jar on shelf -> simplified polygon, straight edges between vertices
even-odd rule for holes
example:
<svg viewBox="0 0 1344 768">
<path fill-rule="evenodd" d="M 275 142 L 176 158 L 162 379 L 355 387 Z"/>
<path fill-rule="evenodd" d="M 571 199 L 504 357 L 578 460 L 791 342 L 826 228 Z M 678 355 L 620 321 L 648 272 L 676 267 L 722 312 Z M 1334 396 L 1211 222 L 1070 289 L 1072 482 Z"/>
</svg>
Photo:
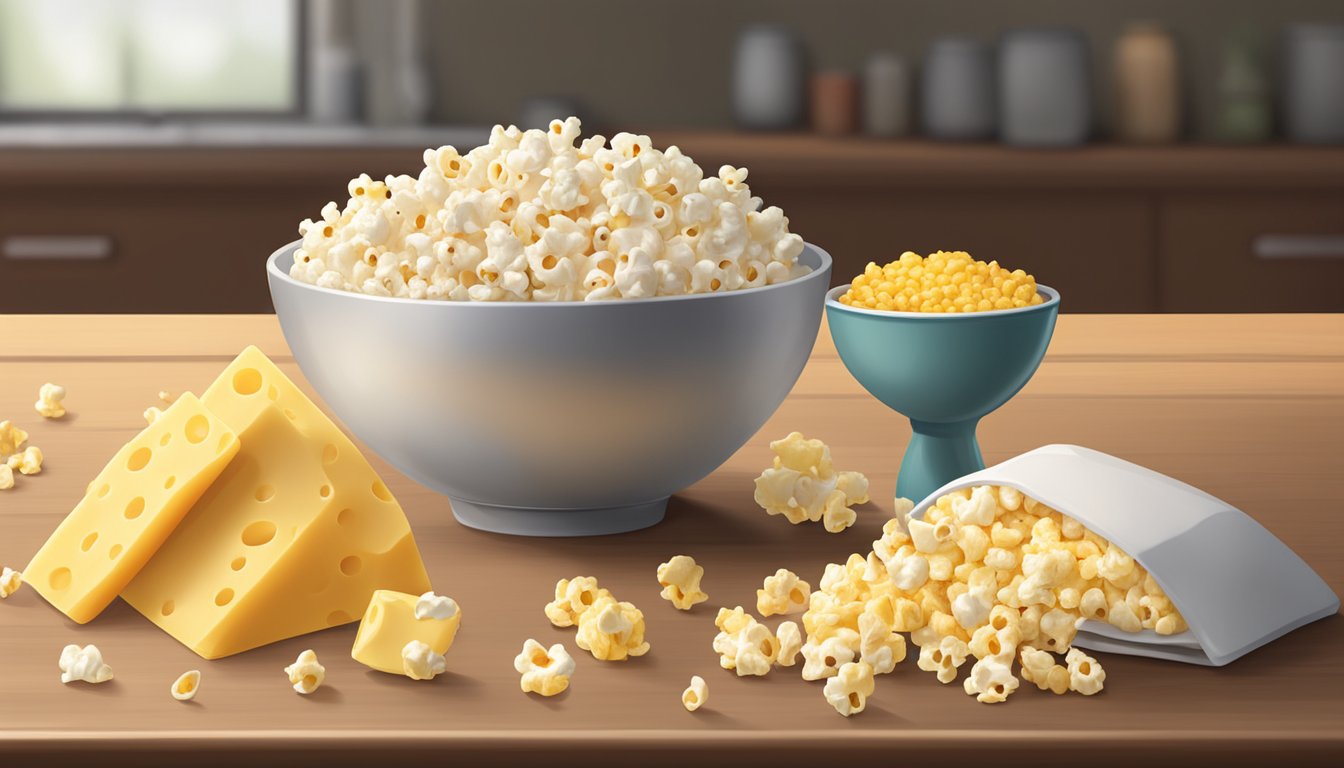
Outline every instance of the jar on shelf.
<svg viewBox="0 0 1344 768">
<path fill-rule="evenodd" d="M 977 40 L 958 37 L 937 39 L 930 45 L 925 55 L 921 86 L 921 123 L 924 134 L 935 139 L 961 141 L 989 140 L 995 135 L 996 101 L 992 54 L 989 46 Z"/>
<path fill-rule="evenodd" d="M 1181 100 L 1178 51 L 1173 36 L 1158 24 L 1144 22 L 1131 25 L 1115 44 L 1113 52 L 1113 69 L 1115 100 L 1115 137 L 1121 141 L 1152 144 L 1169 143 L 1177 140 L 1181 127 Z"/>
<path fill-rule="evenodd" d="M 739 36 L 734 53 L 732 86 L 733 112 L 737 123 L 744 128 L 759 130 L 785 130 L 801 127 L 806 116 L 807 62 L 802 42 L 793 30 L 783 25 L 767 24 L 753 24 L 743 29 Z"/>
<path fill-rule="evenodd" d="M 1072 146 L 1086 142 L 1090 132 L 1092 102 L 1090 72 L 1090 50 L 1086 38 L 1077 30 L 1060 27 L 1032 27 L 1014 30 L 1005 34 L 999 46 L 999 132 L 1004 143 L 1022 146 Z"/>
</svg>

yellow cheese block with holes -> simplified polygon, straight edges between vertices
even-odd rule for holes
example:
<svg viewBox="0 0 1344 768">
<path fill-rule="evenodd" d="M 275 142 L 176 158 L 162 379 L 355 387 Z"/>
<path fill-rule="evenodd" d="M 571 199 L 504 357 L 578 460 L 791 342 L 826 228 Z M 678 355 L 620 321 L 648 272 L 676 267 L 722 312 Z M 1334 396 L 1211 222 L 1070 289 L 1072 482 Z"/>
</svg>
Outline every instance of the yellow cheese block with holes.
<svg viewBox="0 0 1344 768">
<path fill-rule="evenodd" d="M 153 556 L 192 507 L 239 451 L 239 441 L 224 422 L 209 412 L 193 394 L 185 393 L 149 426 L 119 450 L 89 486 L 86 494 L 41 548 L 24 571 L 24 580 L 48 601 L 77 623 L 87 623 L 105 609 Z"/>
<path fill-rule="evenodd" d="M 417 640 L 426 644 L 436 653 L 443 655 L 450 649 L 461 623 L 460 608 L 452 617 L 445 619 L 417 618 L 415 610 L 419 596 L 387 590 L 381 590 L 374 593 L 360 626 L 352 650 L 352 657 L 363 664 L 377 670 L 393 674 L 404 674 L 402 651 L 407 643 Z"/>
<path fill-rule="evenodd" d="M 404 513 L 382 481 L 350 440 L 256 348 L 247 348 L 202 396 L 203 402 L 238 434 L 243 449 L 121 596 L 137 610 L 205 659 L 224 657 L 295 636 L 356 621 L 378 588 L 420 593 L 429 590 L 429 580 Z"/>
</svg>

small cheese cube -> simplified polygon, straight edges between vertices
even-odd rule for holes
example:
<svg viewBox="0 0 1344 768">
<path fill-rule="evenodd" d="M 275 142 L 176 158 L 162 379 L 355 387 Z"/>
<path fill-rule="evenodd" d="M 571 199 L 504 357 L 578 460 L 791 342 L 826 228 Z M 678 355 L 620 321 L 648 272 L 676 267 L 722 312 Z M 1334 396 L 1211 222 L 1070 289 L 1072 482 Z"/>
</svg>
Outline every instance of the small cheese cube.
<svg viewBox="0 0 1344 768">
<path fill-rule="evenodd" d="M 862 712 L 865 708 L 867 700 L 875 690 L 874 671 L 868 664 L 861 661 L 848 663 L 840 667 L 836 675 L 827 680 L 824 689 L 825 698 L 837 712 L 846 717 Z"/>
<path fill-rule="evenodd" d="M 315 691 L 324 683 L 326 671 L 324 666 L 319 663 L 315 651 L 310 649 L 302 652 L 293 664 L 287 666 L 284 670 L 294 690 L 300 694 L 307 695 Z"/>
<path fill-rule="evenodd" d="M 807 609 L 811 591 L 810 585 L 791 571 L 781 568 L 775 574 L 764 579 L 763 588 L 757 590 L 757 610 L 763 618 L 779 614 L 794 614 L 803 612 Z"/>
<path fill-rule="evenodd" d="M 104 661 L 100 651 L 95 645 L 81 646 L 71 644 L 63 649 L 58 662 L 61 673 L 61 682 L 65 684 L 78 681 L 93 684 L 100 684 L 113 679 L 112 669 Z"/>
<path fill-rule="evenodd" d="M 194 699 L 199 689 L 201 680 L 201 672 L 197 670 L 191 670 L 182 674 L 172 685 L 170 692 L 174 699 L 180 701 L 190 701 Z"/>
<path fill-rule="evenodd" d="M 390 674 L 406 674 L 405 647 L 412 642 L 422 643 L 432 653 L 441 657 L 448 652 L 460 627 L 462 616 L 455 600 L 429 592 L 419 597 L 390 590 L 377 590 L 373 595 L 364 614 L 352 648 L 351 658 L 369 667 Z"/>
<path fill-rule="evenodd" d="M 554 644 L 548 649 L 533 639 L 528 639 L 514 661 L 514 669 L 521 674 L 520 687 L 523 692 L 534 693 L 547 697 L 556 695 L 567 689 L 575 669 L 575 663 L 562 644 Z"/>
<path fill-rule="evenodd" d="M 62 402 L 67 394 L 64 387 L 50 383 L 45 383 L 40 387 L 38 399 L 33 406 L 38 414 L 47 419 L 60 419 L 66 414 L 66 410 Z"/>
<path fill-rule="evenodd" d="M 688 610 L 694 605 L 705 601 L 709 596 L 700 588 L 704 570 L 691 556 L 678 555 L 659 565 L 657 572 L 657 579 L 662 588 L 661 596 L 670 602 L 679 610 Z"/>
<path fill-rule="evenodd" d="M 706 681 L 698 675 L 692 677 L 690 684 L 682 693 L 681 700 L 687 711 L 694 712 L 704 705 L 708 701 L 709 693 Z"/>
</svg>

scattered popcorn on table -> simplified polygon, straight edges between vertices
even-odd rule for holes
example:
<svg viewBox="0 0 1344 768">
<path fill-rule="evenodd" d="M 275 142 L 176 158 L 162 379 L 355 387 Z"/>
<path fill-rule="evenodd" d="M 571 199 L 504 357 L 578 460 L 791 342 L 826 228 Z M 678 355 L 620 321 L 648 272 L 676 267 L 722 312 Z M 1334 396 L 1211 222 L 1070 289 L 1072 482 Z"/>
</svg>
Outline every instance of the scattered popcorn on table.
<svg viewBox="0 0 1344 768">
<path fill-rule="evenodd" d="M 847 663 L 841 666 L 836 675 L 828 679 L 824 688 L 824 695 L 826 699 L 837 712 L 846 717 L 862 712 L 865 708 L 867 700 L 875 691 L 874 670 L 866 663 L 861 661 Z"/>
<path fill-rule="evenodd" d="M 431 680 L 447 671 L 447 666 L 445 656 L 437 653 L 427 644 L 418 640 L 412 640 L 405 645 L 401 652 L 404 674 L 412 680 Z"/>
<path fill-rule="evenodd" d="M 62 673 L 60 682 L 67 684 L 77 681 L 93 684 L 100 684 L 114 679 L 112 669 L 104 661 L 101 653 L 96 646 L 90 645 L 82 647 L 72 644 L 64 648 L 59 659 L 59 667 Z"/>
<path fill-rule="evenodd" d="M 765 676 L 778 657 L 780 650 L 780 641 L 767 627 L 748 615 L 739 605 L 732 610 L 721 608 L 714 623 L 721 630 L 713 640 L 712 649 L 720 655 L 721 668 L 735 671 L 738 676 Z"/>
<path fill-rule="evenodd" d="M 556 695 L 567 689 L 575 669 L 575 663 L 562 644 L 554 644 L 548 649 L 532 638 L 524 642 L 522 652 L 514 659 L 514 669 L 521 674 L 520 687 L 523 692 L 534 693 L 547 697 Z"/>
<path fill-rule="evenodd" d="M 763 617 L 801 613 L 806 610 L 811 593 L 810 585 L 800 580 L 796 574 L 786 569 L 781 568 L 774 574 L 764 579 L 763 588 L 757 590 L 757 611 Z"/>
<path fill-rule="evenodd" d="M 779 643 L 779 648 L 775 662 L 778 666 L 789 667 L 794 665 L 801 650 L 803 642 L 798 624 L 792 621 L 784 621 L 776 629 L 776 637 Z"/>
<path fill-rule="evenodd" d="M 347 204 L 327 203 L 317 220 L 304 220 L 298 227 L 303 238 L 289 275 L 324 288 L 417 299 L 465 301 L 587 301 L 729 291 L 789 281 L 810 271 L 797 260 L 805 245 L 778 207 L 764 208 L 745 183 L 748 171 L 724 165 L 710 178 L 678 148 L 655 149 L 647 136 L 619 133 L 608 144 L 601 135 L 580 141 L 580 122 L 574 117 L 552 121 L 547 131 L 495 126 L 487 144 L 462 155 L 451 145 L 425 151 L 419 176 L 390 176 L 378 181 L 364 174 L 349 182 Z"/>
<path fill-rule="evenodd" d="M 171 405 L 177 399 L 177 395 L 172 395 L 169 391 L 162 390 L 158 392 L 158 399 L 166 404 Z"/>
<path fill-rule="evenodd" d="M 324 683 L 326 671 L 324 666 L 319 663 L 315 651 L 310 649 L 302 652 L 297 658 L 295 662 L 283 669 L 296 692 L 305 695 L 313 693 Z"/>
<path fill-rule="evenodd" d="M 201 680 L 201 672 L 197 670 L 191 670 L 182 674 L 173 684 L 170 690 L 172 697 L 178 701 L 190 701 L 194 699 L 199 689 Z"/>
<path fill-rule="evenodd" d="M 567 627 L 576 625 L 579 617 L 601 597 L 610 597 L 610 591 L 599 587 L 595 578 L 582 576 L 571 579 L 561 579 L 557 584 L 555 590 L 555 599 L 545 607 L 545 614 L 554 626 Z"/>
<path fill-rule="evenodd" d="M 701 589 L 701 582 L 704 572 L 703 567 L 697 564 L 692 556 L 676 555 L 667 562 L 660 564 L 657 570 L 657 580 L 662 588 L 661 596 L 670 602 L 679 610 L 688 610 L 693 606 L 708 599 L 707 594 Z"/>
<path fill-rule="evenodd" d="M 681 700 L 687 711 L 694 712 L 704 705 L 708 701 L 709 691 L 706 682 L 701 676 L 692 676 L 690 684 L 682 693 Z"/>
<path fill-rule="evenodd" d="M 1069 677 L 1069 689 L 1084 695 L 1093 695 L 1103 690 L 1106 674 L 1103 668 L 1096 660 L 1077 648 L 1071 648 L 1068 652 L 1066 658 L 1067 670 Z"/>
<path fill-rule="evenodd" d="M 437 595 L 432 591 L 420 595 L 415 605 L 414 611 L 416 619 L 421 620 L 429 619 L 441 621 L 451 619 L 459 613 L 459 606 L 452 598 L 442 595 Z"/>
<path fill-rule="evenodd" d="M 835 472 L 829 449 L 821 440 L 808 440 L 800 432 L 793 432 L 784 438 L 771 442 L 770 447 L 776 454 L 772 467 L 764 471 L 755 481 L 755 501 L 771 515 L 782 515 L 793 524 L 821 521 L 828 532 L 837 533 L 850 526 L 857 518 L 851 506 L 868 502 L 868 479 L 858 472 Z"/>
<path fill-rule="evenodd" d="M 35 475 L 41 472 L 44 458 L 41 450 L 35 446 L 29 446 L 20 453 L 16 453 L 8 457 L 7 464 L 11 471 L 16 470 L 24 475 Z"/>
<path fill-rule="evenodd" d="M 841 628 L 821 641 L 810 635 L 801 650 L 804 660 L 801 676 L 805 680 L 813 681 L 834 676 L 839 672 L 840 667 L 855 660 L 859 654 L 860 637 L 857 631 L 847 628 Z"/>
<path fill-rule="evenodd" d="M 13 470 L 9 467 L 7 463 L 0 462 L 0 491 L 12 489 L 15 484 Z"/>
<path fill-rule="evenodd" d="M 965 642 L 954 636 L 944 636 L 935 644 L 927 644 L 921 647 L 917 663 L 918 668 L 924 671 L 936 672 L 938 681 L 945 684 L 951 683 L 956 679 L 958 671 L 969 655 L 969 649 Z"/>
<path fill-rule="evenodd" d="M 619 602 L 609 595 L 600 598 L 579 617 L 576 643 L 580 649 L 589 651 L 596 659 L 603 661 L 623 661 L 630 657 L 643 656 L 649 649 L 649 644 L 644 640 L 645 630 L 645 620 L 642 612 L 629 602 Z"/>
<path fill-rule="evenodd" d="M 22 574 L 8 567 L 3 567 L 0 571 L 0 599 L 6 599 L 15 593 L 22 586 Z"/>
<path fill-rule="evenodd" d="M 160 408 L 153 406 L 149 406 L 142 414 L 142 415 L 147 424 L 152 424 L 162 415 L 162 411 Z"/>
<path fill-rule="evenodd" d="M 29 434 L 8 420 L 0 421 L 0 461 L 20 451 L 29 438 Z"/>
<path fill-rule="evenodd" d="M 66 414 L 66 410 L 62 402 L 67 394 L 64 387 L 51 383 L 45 383 L 40 387 L 38 399 L 33 406 L 38 414 L 47 419 L 60 419 Z"/>
<path fill-rule="evenodd" d="M 967 252 L 936 252 L 926 257 L 907 251 L 897 260 L 880 267 L 871 261 L 862 273 L 852 280 L 850 289 L 837 300 L 843 305 L 887 311 L 937 313 L 966 313 L 1019 308 L 1040 304 L 1043 300 L 1037 289 L 1035 278 L 1021 269 L 1009 271 L 994 261 L 987 263 L 975 260 Z"/>
<path fill-rule="evenodd" d="M 972 667 L 964 683 L 964 690 L 969 695 L 975 695 L 980 703 L 1001 703 L 1018 688 L 1019 681 L 1012 673 L 1012 653 L 1007 651 L 1006 655 L 981 657 Z"/>
<path fill-rule="evenodd" d="M 1022 679 L 1036 684 L 1040 690 L 1048 690 L 1059 696 L 1070 690 L 1070 676 L 1067 668 L 1057 663 L 1054 656 L 1045 651 L 1038 650 L 1028 645 L 1023 645 L 1019 656 Z"/>
</svg>

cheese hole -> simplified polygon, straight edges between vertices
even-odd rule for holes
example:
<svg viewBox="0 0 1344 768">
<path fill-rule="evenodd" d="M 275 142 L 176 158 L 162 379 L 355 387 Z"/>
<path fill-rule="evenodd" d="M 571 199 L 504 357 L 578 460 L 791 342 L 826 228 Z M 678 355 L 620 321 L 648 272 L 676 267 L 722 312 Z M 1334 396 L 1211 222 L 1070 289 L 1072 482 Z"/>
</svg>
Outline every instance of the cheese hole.
<svg viewBox="0 0 1344 768">
<path fill-rule="evenodd" d="M 97 493 L 97 497 L 100 498 L 106 497 L 110 490 L 110 485 L 105 483 L 99 489 Z"/>
<path fill-rule="evenodd" d="M 132 471 L 138 471 L 144 468 L 150 461 L 152 454 L 151 450 L 147 447 L 141 447 L 132 453 L 128 461 L 128 469 Z"/>
<path fill-rule="evenodd" d="M 175 610 L 175 603 L 171 600 L 164 602 L 161 608 L 161 614 L 164 616 L 170 616 Z"/>
<path fill-rule="evenodd" d="M 349 614 L 342 610 L 337 610 L 330 613 L 327 619 L 329 625 L 336 626 L 343 624 L 349 623 L 354 620 Z"/>
<path fill-rule="evenodd" d="M 324 464 L 332 464 L 337 460 L 339 453 L 337 446 L 329 443 L 324 447 L 322 457 Z"/>
<path fill-rule="evenodd" d="M 220 453 L 224 453 L 231 445 L 233 441 L 233 436 L 229 433 L 225 433 L 221 438 L 217 450 Z"/>
<path fill-rule="evenodd" d="M 187 440 L 193 444 L 198 444 L 204 441 L 208 437 L 210 430 L 210 425 L 208 420 L 204 415 L 198 414 L 189 419 L 185 427 L 184 432 Z"/>
<path fill-rule="evenodd" d="M 323 485 L 320 489 L 319 493 L 322 498 L 328 498 L 331 494 L 331 487 L 328 485 Z"/>
<path fill-rule="evenodd" d="M 247 546 L 261 546 L 271 541 L 276 534 L 277 530 L 274 523 L 265 520 L 252 523 L 245 528 L 242 533 L 242 542 Z"/>
<path fill-rule="evenodd" d="M 116 559 L 121 553 L 123 549 L 122 545 L 118 544 L 112 546 L 109 551 L 109 559 Z"/>
<path fill-rule="evenodd" d="M 98 532 L 93 532 L 84 538 L 81 544 L 82 551 L 87 552 L 91 550 L 98 538 Z"/>
<path fill-rule="evenodd" d="M 166 446 L 171 442 L 172 434 L 171 432 L 165 432 L 161 437 L 159 443 L 161 447 Z"/>
<path fill-rule="evenodd" d="M 49 583 L 52 589 L 59 590 L 63 590 L 70 586 L 72 578 L 72 574 L 69 568 L 62 567 L 54 570 L 49 576 Z"/>
<path fill-rule="evenodd" d="M 350 556 L 343 559 L 340 563 L 340 569 L 345 575 L 350 576 L 356 575 L 362 569 L 362 560 L 357 556 Z"/>
<path fill-rule="evenodd" d="M 241 571 L 245 566 L 247 561 L 245 557 L 237 557 L 231 562 L 230 566 L 233 571 Z"/>
<path fill-rule="evenodd" d="M 258 370 L 251 368 L 246 368 L 235 373 L 232 383 L 235 391 L 241 395 L 251 395 L 257 392 L 261 388 L 262 382 L 262 376 Z"/>
<path fill-rule="evenodd" d="M 171 489 L 174 485 L 176 480 L 175 476 L 170 476 L 165 480 L 164 487 L 166 489 Z"/>
<path fill-rule="evenodd" d="M 385 502 L 391 502 L 393 498 L 389 490 L 382 481 L 375 481 L 372 487 L 373 494 L 379 499 Z"/>
<path fill-rule="evenodd" d="M 273 401 L 277 400 L 278 396 L 278 390 L 276 386 L 272 385 L 268 388 L 267 396 L 269 400 Z"/>
<path fill-rule="evenodd" d="M 295 412 L 291 409 L 284 409 L 284 413 L 287 418 L 291 420 L 295 420 L 296 416 Z"/>
<path fill-rule="evenodd" d="M 337 521 L 338 525 L 343 526 L 349 525 L 352 522 L 353 514 L 352 510 L 347 508 L 340 511 L 337 516 Z"/>
<path fill-rule="evenodd" d="M 273 486 L 267 484 L 263 484 L 256 489 L 255 493 L 255 497 L 258 502 L 263 502 L 267 501 L 273 497 L 275 493 L 275 490 Z"/>
<path fill-rule="evenodd" d="M 127 519 L 135 519 L 143 513 L 145 506 L 145 501 L 143 497 L 137 496 L 128 503 L 125 509 L 124 514 Z"/>
<path fill-rule="evenodd" d="M 225 588 L 215 595 L 215 604 L 218 606 L 225 606 L 231 602 L 234 596 L 234 591 L 229 588 Z"/>
</svg>

